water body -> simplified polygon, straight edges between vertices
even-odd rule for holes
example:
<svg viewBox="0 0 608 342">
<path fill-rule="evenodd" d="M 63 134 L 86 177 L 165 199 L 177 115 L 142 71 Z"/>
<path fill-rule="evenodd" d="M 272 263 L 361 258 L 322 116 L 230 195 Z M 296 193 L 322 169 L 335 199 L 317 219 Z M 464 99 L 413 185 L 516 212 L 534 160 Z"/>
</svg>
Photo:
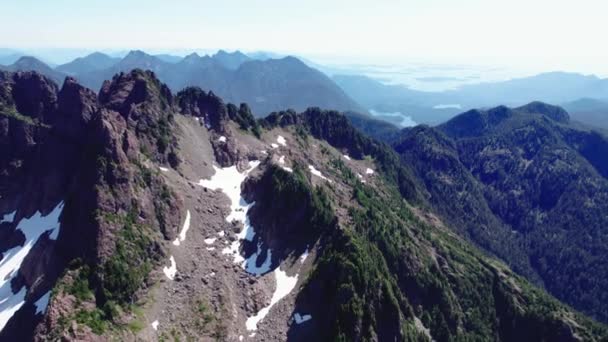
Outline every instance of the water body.
<svg viewBox="0 0 608 342">
<path fill-rule="evenodd" d="M 370 112 L 373 116 L 379 119 L 390 122 L 397 125 L 401 127 L 410 127 L 418 125 L 411 117 L 404 114 L 400 112 L 383 112 L 372 109 Z"/>
<path fill-rule="evenodd" d="M 459 104 L 440 104 L 433 106 L 433 109 L 462 109 L 462 106 Z"/>
</svg>

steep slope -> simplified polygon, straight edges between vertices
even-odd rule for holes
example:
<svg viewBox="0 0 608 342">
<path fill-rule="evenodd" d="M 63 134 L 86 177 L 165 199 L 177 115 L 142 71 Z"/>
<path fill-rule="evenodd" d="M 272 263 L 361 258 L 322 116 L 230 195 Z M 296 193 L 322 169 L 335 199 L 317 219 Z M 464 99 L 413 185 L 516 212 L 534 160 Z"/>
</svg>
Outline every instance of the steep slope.
<svg viewBox="0 0 608 342">
<path fill-rule="evenodd" d="M 150 72 L 134 71 L 117 75 L 104 84 L 98 96 L 69 79 L 59 92 L 49 80 L 37 74 L 2 74 L 2 149 L 12 157 L 2 163 L 2 180 L 12 191 L 1 190 L 2 232 L 15 247 L 35 245 L 2 293 L 26 297 L 14 311 L 1 311 L 8 319 L 0 338 L 10 340 L 168 340 L 398 340 L 600 340 L 608 335 L 606 328 L 570 310 L 510 271 L 505 265 L 478 252 L 444 225 L 424 204 L 424 195 L 411 172 L 390 147 L 360 134 L 341 113 L 312 108 L 299 114 L 293 111 L 279 112 L 257 122 L 247 105 L 225 104 L 217 95 L 189 87 L 175 95 Z M 42 218 L 54 219 L 49 232 L 41 228 L 35 236 L 24 222 L 38 209 Z M 29 182 L 43 181 L 34 188 L 23 188 Z M 61 156 L 63 163 L 45 162 Z M 58 146 L 54 139 L 68 146 Z"/>
<path fill-rule="evenodd" d="M 420 127 L 409 132 L 395 147 L 405 161 L 412 166 L 430 194 L 429 202 L 445 220 L 461 228 L 460 232 L 481 246 L 505 260 L 519 272 L 546 289 L 558 298 L 601 320 L 606 321 L 606 288 L 607 270 L 601 262 L 607 255 L 604 228 L 608 222 L 606 201 L 608 194 L 607 168 L 605 158 L 608 153 L 608 141 L 600 134 L 570 127 L 568 114 L 561 108 L 538 103 L 532 103 L 515 109 L 499 107 L 484 111 L 472 110 L 458 116 L 437 128 Z"/>
<path fill-rule="evenodd" d="M 172 238 L 179 214 L 176 210 L 179 200 L 152 174 L 142 174 L 142 154 L 158 162 L 170 161 L 173 142 L 159 124 L 169 119 L 162 104 L 172 100 L 163 97 L 162 87 L 143 72 L 135 72 L 129 75 L 120 75 L 103 90 L 100 107 L 93 92 L 68 79 L 59 92 L 52 82 L 35 73 L 6 74 L 3 83 L 3 115 L 2 156 L 7 158 L 2 165 L 2 211 L 14 213 L 2 220 L 3 233 L 12 244 L 3 246 L 5 267 L 16 267 L 11 278 L 4 280 L 2 295 L 10 307 L 3 307 L 3 322 L 2 339 L 31 340 L 35 326 L 47 311 L 46 326 L 53 326 L 61 315 L 76 315 L 79 321 L 91 319 L 98 312 L 87 310 L 93 298 L 100 307 L 106 302 L 105 310 L 112 310 L 115 305 L 125 305 L 140 285 L 144 275 L 163 253 L 153 242 L 161 232 Z M 47 310 L 50 297 L 60 307 Z M 30 236 L 27 229 L 40 229 L 39 236 Z M 76 297 L 65 297 L 63 291 L 75 293 Z M 78 336 L 90 336 L 85 332 L 72 332 Z M 18 237 L 25 234 L 25 243 Z M 148 236 L 149 229 L 157 235 Z M 56 223 L 44 221 L 47 217 Z M 53 228 L 50 235 L 44 231 Z"/>
</svg>

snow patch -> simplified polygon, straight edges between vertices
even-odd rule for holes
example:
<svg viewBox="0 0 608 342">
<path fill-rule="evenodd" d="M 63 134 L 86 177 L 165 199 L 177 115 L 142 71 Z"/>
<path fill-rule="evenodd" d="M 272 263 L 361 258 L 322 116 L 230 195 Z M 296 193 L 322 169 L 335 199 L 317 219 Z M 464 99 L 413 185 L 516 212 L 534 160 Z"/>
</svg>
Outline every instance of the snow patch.
<svg viewBox="0 0 608 342">
<path fill-rule="evenodd" d="M 243 341 L 244 338 L 243 335 L 239 335 L 239 339 L 238 337 L 239 341 Z"/>
<path fill-rule="evenodd" d="M 365 173 L 368 174 L 374 174 L 374 170 L 373 170 L 369 168 L 367 168 Z"/>
<path fill-rule="evenodd" d="M 303 254 L 300 257 L 300 263 L 304 263 L 307 258 L 309 254 L 309 252 L 308 247 L 307 247 Z"/>
<path fill-rule="evenodd" d="M 45 313 L 49 303 L 51 291 L 48 291 L 48 292 L 41 296 L 34 304 L 36 308 L 35 314 L 43 314 Z"/>
<path fill-rule="evenodd" d="M 186 239 L 186 234 L 189 229 L 190 225 L 191 216 L 189 210 L 187 210 L 186 215 L 186 216 L 182 229 L 179 234 L 173 242 L 173 245 L 178 246 Z"/>
<path fill-rule="evenodd" d="M 218 234 L 218 236 L 223 237 L 225 236 L 225 232 L 224 231 L 220 231 L 216 234 Z"/>
<path fill-rule="evenodd" d="M 217 239 L 218 238 L 208 238 L 203 241 L 208 245 L 210 245 L 214 243 Z"/>
<path fill-rule="evenodd" d="M 271 299 L 270 304 L 266 307 L 262 308 L 257 314 L 253 316 L 248 318 L 246 322 L 246 326 L 247 330 L 252 331 L 257 330 L 257 325 L 269 312 L 272 306 L 278 302 L 283 298 L 289 294 L 295 287 L 297 283 L 298 278 L 298 274 L 290 278 L 283 270 L 282 272 L 279 266 L 274 272 L 276 283 L 276 288 Z"/>
<path fill-rule="evenodd" d="M 295 323 L 298 324 L 298 325 L 303 323 L 312 319 L 312 316 L 309 314 L 300 315 L 299 313 L 295 313 L 294 316 Z"/>
<path fill-rule="evenodd" d="M 206 250 L 211 251 L 215 250 L 215 247 L 207 247 Z"/>
<path fill-rule="evenodd" d="M 272 150 L 273 149 L 275 149 L 279 147 L 279 145 L 275 143 L 271 143 Z"/>
<path fill-rule="evenodd" d="M 322 173 L 313 166 L 311 165 L 309 165 L 309 169 L 312 174 L 329 182 L 332 183 L 332 181 L 324 176 Z"/>
<path fill-rule="evenodd" d="M 14 211 L 11 213 L 3 215 L 2 220 L 1 218 L 0 223 L 9 222 L 7 223 L 12 223 L 14 219 L 15 214 L 16 216 L 16 211 Z"/>
<path fill-rule="evenodd" d="M 268 153 L 266 150 L 261 150 L 260 152 L 265 155 L 269 154 Z"/>
<path fill-rule="evenodd" d="M 9 282 L 8 288 L 2 287 L 2 298 L 0 304 L 0 331 L 2 330 L 13 315 L 22 307 L 25 302 L 25 297 L 27 293 L 26 286 L 22 286 L 19 292 L 13 295 L 10 286 Z"/>
<path fill-rule="evenodd" d="M 171 256 L 170 259 L 170 263 L 171 263 L 170 267 L 164 267 L 163 270 L 164 274 L 166 275 L 168 279 L 173 280 L 174 280 L 175 276 L 177 272 L 176 264 L 175 260 L 173 256 Z"/>
<path fill-rule="evenodd" d="M 279 160 L 279 164 L 285 164 L 285 157 L 284 155 L 280 157 Z"/>
<path fill-rule="evenodd" d="M 159 322 L 160 321 L 156 320 L 151 323 L 152 328 L 156 331 L 158 330 Z"/>
<path fill-rule="evenodd" d="M 17 310 L 18 311 L 25 302 L 25 297 L 27 293 L 27 289 L 24 285 L 17 293 L 13 293 L 11 286 L 12 279 L 17 275 L 22 263 L 38 240 L 44 233 L 49 232 L 49 239 L 54 240 L 58 237 L 60 226 L 59 218 L 65 204 L 61 201 L 50 213 L 43 217 L 39 211 L 28 218 L 22 218 L 17 225 L 17 230 L 21 230 L 25 237 L 25 241 L 23 245 L 12 248 L 4 252 L 4 256 L 0 262 L 0 331 L 4 328 L 7 323 Z M 3 216 L 2 222 L 12 222 L 16 213 L 12 213 Z"/>
<path fill-rule="evenodd" d="M 287 146 L 286 141 L 286 140 L 283 136 L 279 135 L 277 138 L 278 145 L 279 144 L 283 146 Z"/>
<path fill-rule="evenodd" d="M 283 166 L 282 169 L 290 173 L 293 173 L 293 169 L 288 167 Z"/>
<path fill-rule="evenodd" d="M 168 168 L 164 167 L 159 167 L 160 171 L 164 172 L 168 172 L 170 170 Z"/>
<path fill-rule="evenodd" d="M 225 143 L 227 139 L 225 136 L 220 136 L 218 140 L 220 142 Z"/>
<path fill-rule="evenodd" d="M 347 155 L 343 155 L 344 159 L 351 161 L 350 160 L 352 159 Z"/>
<path fill-rule="evenodd" d="M 249 161 L 249 168 L 245 172 L 240 173 L 235 166 L 224 168 L 219 168 L 214 165 L 215 173 L 210 180 L 200 180 L 199 185 L 214 190 L 220 190 L 226 194 L 230 200 L 231 204 L 230 206 L 231 212 L 226 218 L 227 222 L 239 221 L 243 223 L 244 229 L 238 234 L 236 240 L 222 250 L 222 254 L 232 255 L 234 259 L 234 263 L 241 263 L 245 268 L 244 259 L 240 254 L 240 250 L 241 240 L 245 240 L 252 241 L 255 235 L 255 231 L 251 225 L 247 216 L 248 211 L 254 203 L 247 203 L 245 199 L 241 196 L 241 185 L 249 173 L 261 163 L 258 161 Z"/>
</svg>

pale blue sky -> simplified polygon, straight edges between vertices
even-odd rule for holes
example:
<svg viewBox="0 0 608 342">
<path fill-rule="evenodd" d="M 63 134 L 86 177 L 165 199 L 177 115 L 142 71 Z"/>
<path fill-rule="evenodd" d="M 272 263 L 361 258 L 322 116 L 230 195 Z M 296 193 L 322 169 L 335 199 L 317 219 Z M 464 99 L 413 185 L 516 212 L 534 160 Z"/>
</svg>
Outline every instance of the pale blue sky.
<svg viewBox="0 0 608 342">
<path fill-rule="evenodd" d="M 538 63 L 573 63 L 582 68 L 604 67 L 608 52 L 605 35 L 608 30 L 608 1 L 602 0 L 390 0 L 263 0 L 259 1 L 249 0 L 108 0 L 100 1 L 52 0 L 9 0 L 2 4 L 2 31 L 0 35 L 0 46 L 19 48 L 46 47 L 110 48 L 121 49 L 216 49 L 269 50 L 314 55 L 385 59 L 417 58 L 447 61 L 483 61 Z"/>
</svg>

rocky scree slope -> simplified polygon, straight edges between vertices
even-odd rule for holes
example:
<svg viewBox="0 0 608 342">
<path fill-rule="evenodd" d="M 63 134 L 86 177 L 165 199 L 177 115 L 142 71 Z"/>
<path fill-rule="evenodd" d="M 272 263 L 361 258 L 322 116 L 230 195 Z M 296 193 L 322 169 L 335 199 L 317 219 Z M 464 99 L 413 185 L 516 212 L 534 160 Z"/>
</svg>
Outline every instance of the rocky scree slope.
<svg viewBox="0 0 608 342">
<path fill-rule="evenodd" d="M 171 339 L 220 340 L 452 340 L 456 339 L 533 340 L 597 340 L 607 337 L 605 327 L 577 314 L 456 236 L 424 204 L 425 191 L 393 150 L 357 132 L 343 115 L 314 108 L 299 114 L 292 111 L 275 113 L 256 122 L 247 105 L 235 106 L 197 88 L 185 89 L 174 96 L 151 72 L 135 70 L 106 82 L 98 96 L 68 78 L 59 92 L 53 83 L 36 73 L 2 74 L 0 123 L 2 155 L 2 232 L 13 245 L 3 247 L 3 259 L 12 246 L 21 246 L 27 228 L 22 221 L 38 210 L 44 218 L 61 208 L 53 230 L 43 231 L 9 283 L 11 297 L 25 287 L 24 299 L 1 332 L 2 338 L 25 340 L 162 340 Z M 48 307 L 38 299 L 47 294 Z"/>
</svg>

